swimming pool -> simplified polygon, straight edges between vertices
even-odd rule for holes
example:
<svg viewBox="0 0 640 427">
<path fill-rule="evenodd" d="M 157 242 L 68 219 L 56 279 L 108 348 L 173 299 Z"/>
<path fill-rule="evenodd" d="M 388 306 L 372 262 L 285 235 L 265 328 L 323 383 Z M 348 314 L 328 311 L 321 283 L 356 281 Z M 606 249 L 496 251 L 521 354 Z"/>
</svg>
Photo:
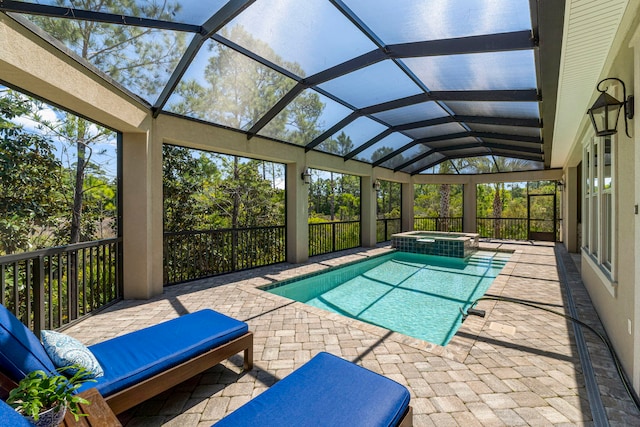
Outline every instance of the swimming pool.
<svg viewBox="0 0 640 427">
<path fill-rule="evenodd" d="M 497 252 L 479 251 L 466 260 L 455 258 L 424 255 L 397 251 L 392 253 L 306 277 L 276 284 L 263 289 L 269 292 L 352 318 L 356 319 L 439 345 L 446 345 L 455 334 L 462 322 L 460 308 L 465 310 L 470 303 L 484 294 L 507 261 L 510 254 Z"/>
</svg>

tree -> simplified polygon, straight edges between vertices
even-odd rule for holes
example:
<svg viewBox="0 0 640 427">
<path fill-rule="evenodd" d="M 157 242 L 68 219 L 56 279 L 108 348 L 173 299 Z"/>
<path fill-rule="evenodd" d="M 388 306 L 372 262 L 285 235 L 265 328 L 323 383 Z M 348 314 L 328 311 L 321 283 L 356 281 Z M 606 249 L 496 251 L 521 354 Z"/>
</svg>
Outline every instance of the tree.
<svg viewBox="0 0 640 427">
<path fill-rule="evenodd" d="M 440 203 L 439 218 L 447 218 L 450 216 L 449 211 L 451 188 L 450 184 L 441 184 L 439 188 L 440 196 Z M 439 164 L 439 174 L 451 174 L 453 169 L 450 161 L 445 161 Z M 447 220 L 443 221 L 440 221 L 440 231 L 448 231 L 449 226 Z"/>
<path fill-rule="evenodd" d="M 75 163 L 71 161 L 66 171 L 72 175 L 72 179 L 66 181 L 73 190 L 73 197 L 67 203 L 71 211 L 71 219 L 68 228 L 68 243 L 76 243 L 83 240 L 89 240 L 94 237 L 93 232 L 85 232 L 92 229 L 91 218 L 83 218 L 86 200 L 89 192 L 93 190 L 94 186 L 86 186 L 85 181 L 90 171 L 103 171 L 100 167 L 91 160 L 94 153 L 93 146 L 100 142 L 104 142 L 115 137 L 113 132 L 74 115 L 57 109 L 53 109 L 61 119 L 53 121 L 43 119 L 37 111 L 31 113 L 31 118 L 39 124 L 39 129 L 50 137 L 75 147 Z M 64 153 L 68 153 L 68 146 L 62 148 Z"/>
<path fill-rule="evenodd" d="M 55 220 L 58 216 L 61 196 L 59 174 L 62 165 L 55 158 L 52 142 L 40 135 L 28 132 L 23 127 L 12 122 L 14 118 L 26 115 L 31 109 L 30 101 L 9 90 L 3 90 L 0 95 L 0 253 L 8 254 L 29 249 L 31 236 L 39 230 L 55 224 Z"/>
<path fill-rule="evenodd" d="M 372 162 L 375 162 L 380 159 L 386 156 L 394 151 L 391 147 L 383 147 L 376 149 L 373 153 L 371 159 Z M 398 157 L 402 158 L 402 154 L 399 154 Z"/>
<path fill-rule="evenodd" d="M 291 89 L 295 82 L 282 74 L 264 66 L 253 60 L 221 44 L 209 43 L 210 56 L 207 61 L 203 79 L 192 78 L 181 81 L 176 89 L 177 96 L 168 107 L 175 112 L 192 116 L 205 120 L 239 129 L 249 129 Z M 306 91 L 299 95 L 262 129 L 262 133 L 270 137 L 304 145 L 320 134 L 318 121 L 324 106 L 316 92 Z M 234 26 L 230 30 L 224 29 L 222 35 L 244 46 L 251 46 L 253 51 L 266 57 L 274 58 L 274 62 L 303 77 L 304 73 L 298 64 L 287 62 L 273 52 L 271 48 L 263 42 L 255 39 L 241 26 Z"/>
<path fill-rule="evenodd" d="M 67 45 L 81 57 L 92 63 L 105 72 L 112 78 L 143 97 L 149 99 L 160 90 L 160 74 L 170 72 L 174 69 L 184 49 L 185 38 L 184 34 L 166 32 L 133 26 L 104 24 L 92 21 L 62 19 L 40 16 L 31 18 L 47 32 Z M 72 217 L 69 233 L 69 243 L 76 243 L 82 239 L 82 218 L 85 193 L 84 183 L 91 154 L 91 145 L 113 138 L 113 133 L 66 112 L 62 112 L 62 117 L 60 123 L 41 122 L 44 127 L 75 148 L 76 153 L 74 191 L 72 206 Z M 80 9 L 100 11 L 133 16 L 143 16 L 155 19 L 169 19 L 181 9 L 179 3 L 150 3 L 141 5 L 133 0 L 81 0 L 74 3 Z M 57 6 L 65 6 L 66 0 L 56 0 Z"/>
<path fill-rule="evenodd" d="M 193 150 L 183 147 L 163 145 L 163 190 L 164 212 L 164 231 L 175 231 L 194 230 L 207 225 L 202 220 L 207 208 L 203 204 L 199 203 L 197 195 L 201 192 L 205 181 L 213 179 L 219 175 L 216 165 L 209 161 L 207 157 L 194 155 Z"/>
</svg>

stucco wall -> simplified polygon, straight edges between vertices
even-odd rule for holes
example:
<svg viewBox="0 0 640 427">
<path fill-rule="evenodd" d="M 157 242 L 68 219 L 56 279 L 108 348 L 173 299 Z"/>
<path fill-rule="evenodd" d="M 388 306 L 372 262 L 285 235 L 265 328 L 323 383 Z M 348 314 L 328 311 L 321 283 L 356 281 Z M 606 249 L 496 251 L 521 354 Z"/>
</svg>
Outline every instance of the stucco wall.
<svg viewBox="0 0 640 427">
<path fill-rule="evenodd" d="M 624 129 L 624 120 L 621 116 L 614 144 L 616 148 L 614 184 L 615 188 L 615 223 L 614 228 L 615 242 L 614 281 L 609 279 L 586 251 L 582 250 L 582 277 L 589 294 L 622 363 L 625 370 L 633 379 L 635 389 L 639 390 L 639 357 L 637 350 L 638 335 L 635 331 L 638 323 L 636 297 L 638 286 L 636 282 L 636 246 L 634 205 L 636 204 L 636 183 L 638 179 L 635 157 L 635 146 L 639 139 L 632 134 L 632 138 L 626 137 Z M 619 44 L 601 77 L 618 77 L 625 82 L 628 94 L 633 92 L 634 84 L 640 73 L 639 69 L 634 70 L 634 49 L 629 45 L 638 24 L 638 18 Z M 586 124 L 587 128 L 583 129 L 582 142 L 588 140 L 593 134 L 589 128 L 590 124 Z M 592 99 L 596 97 L 595 86 Z M 631 129 L 635 123 L 629 122 Z M 617 97 L 622 98 L 621 92 Z"/>
</svg>

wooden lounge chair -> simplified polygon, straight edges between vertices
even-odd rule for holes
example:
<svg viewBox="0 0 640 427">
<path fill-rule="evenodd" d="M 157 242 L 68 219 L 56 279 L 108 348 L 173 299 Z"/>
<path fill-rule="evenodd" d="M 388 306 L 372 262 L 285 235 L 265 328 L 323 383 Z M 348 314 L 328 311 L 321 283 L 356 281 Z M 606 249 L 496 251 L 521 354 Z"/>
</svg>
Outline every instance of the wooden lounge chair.
<svg viewBox="0 0 640 427">
<path fill-rule="evenodd" d="M 253 333 L 249 332 L 247 324 L 209 309 L 196 312 L 102 342 L 88 347 L 104 370 L 104 376 L 97 378 L 95 383 L 85 383 L 78 393 L 95 386 L 102 395 L 114 413 L 118 414 L 166 390 L 240 352 L 244 352 L 244 370 L 251 370 L 253 365 Z M 52 373 L 56 368 L 37 337 L 9 311 L 0 304 L 0 375 L 0 389 L 9 390 L 30 371 L 39 370 Z"/>
<path fill-rule="evenodd" d="M 390 379 L 328 353 L 321 352 L 308 362 L 268 389 L 215 424 L 214 427 L 285 427 L 294 425 L 298 427 L 331 427 L 335 426 L 368 427 L 412 426 L 412 409 L 409 405 L 410 399 L 409 391 L 403 386 Z"/>
</svg>

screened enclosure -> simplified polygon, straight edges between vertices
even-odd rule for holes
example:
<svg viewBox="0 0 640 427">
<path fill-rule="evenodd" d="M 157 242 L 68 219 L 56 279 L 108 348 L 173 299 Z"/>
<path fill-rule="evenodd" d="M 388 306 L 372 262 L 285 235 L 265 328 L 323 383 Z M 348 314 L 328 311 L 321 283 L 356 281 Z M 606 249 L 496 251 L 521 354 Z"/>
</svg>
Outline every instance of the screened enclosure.
<svg viewBox="0 0 640 427">
<path fill-rule="evenodd" d="M 551 136 L 555 106 L 555 90 L 544 90 L 557 76 L 557 45 L 540 43 L 546 37 L 539 24 L 542 0 L 450 0 L 446 1 L 294 0 L 171 1 L 160 3 L 149 1 L 44 0 L 35 2 L 3 1 L 0 10 L 37 31 L 42 31 L 63 45 L 74 59 L 90 65 L 148 104 L 154 115 L 173 114 L 243 131 L 250 140 L 256 135 L 410 174 L 432 173 L 437 166 L 447 162 L 449 173 L 480 173 L 487 170 L 457 160 L 469 158 L 496 164 L 496 158 L 519 159 L 519 164 L 504 163 L 500 171 L 548 169 Z"/>
</svg>

